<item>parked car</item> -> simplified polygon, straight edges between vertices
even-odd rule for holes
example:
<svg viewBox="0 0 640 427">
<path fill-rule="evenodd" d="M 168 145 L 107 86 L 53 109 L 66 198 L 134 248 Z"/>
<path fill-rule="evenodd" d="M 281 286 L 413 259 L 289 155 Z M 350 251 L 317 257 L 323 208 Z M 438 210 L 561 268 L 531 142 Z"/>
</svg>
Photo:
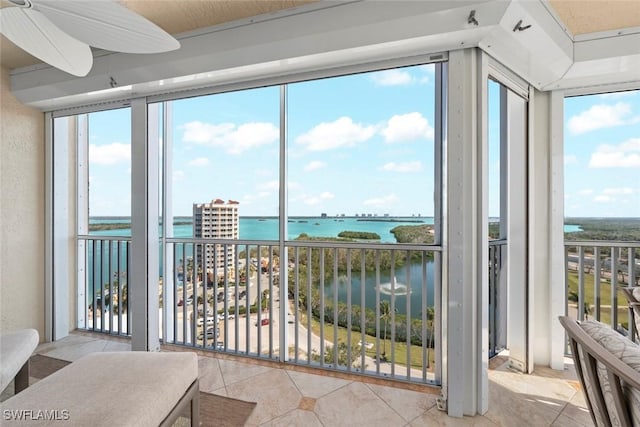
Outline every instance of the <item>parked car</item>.
<svg viewBox="0 0 640 427">
<path fill-rule="evenodd" d="M 261 318 L 260 325 L 262 326 L 269 325 L 270 321 L 268 318 L 263 318 L 262 320 Z M 256 322 L 256 326 L 258 326 L 257 324 Z"/>
<path fill-rule="evenodd" d="M 206 322 L 208 326 L 210 325 L 214 325 L 215 322 L 213 317 L 208 317 Z M 197 321 L 197 325 L 201 327 L 204 323 L 204 318 L 199 318 Z"/>
<path fill-rule="evenodd" d="M 208 339 L 212 339 L 214 335 L 214 328 L 212 327 L 208 327 L 206 333 Z M 203 340 L 205 334 L 201 332 L 197 337 L 198 340 Z M 219 329 L 216 328 L 215 331 L 216 338 L 219 337 L 220 333 Z"/>
</svg>

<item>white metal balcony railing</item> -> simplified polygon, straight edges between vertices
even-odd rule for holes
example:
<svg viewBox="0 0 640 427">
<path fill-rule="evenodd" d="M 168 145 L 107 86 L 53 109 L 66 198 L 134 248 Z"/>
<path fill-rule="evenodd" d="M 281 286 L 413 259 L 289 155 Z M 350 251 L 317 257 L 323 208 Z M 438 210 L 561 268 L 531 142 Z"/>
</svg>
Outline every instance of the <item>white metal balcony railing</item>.
<svg viewBox="0 0 640 427">
<path fill-rule="evenodd" d="M 161 337 L 164 342 L 209 350 L 421 383 L 438 384 L 440 380 L 440 316 L 437 302 L 441 299 L 440 246 L 390 245 L 308 241 L 286 242 L 286 261 L 281 262 L 278 243 L 271 241 L 225 241 L 206 239 L 167 239 L 166 258 L 161 261 L 160 299 Z M 634 326 L 621 287 L 640 285 L 640 242 L 568 241 L 566 245 L 566 314 L 581 320 L 591 317 L 606 323 L 626 335 L 633 336 Z M 82 286 L 78 288 L 79 327 L 111 334 L 128 335 L 131 329 L 128 305 L 128 266 L 130 262 L 130 238 L 82 236 L 78 239 L 78 254 Z M 492 357 L 506 346 L 506 281 L 503 267 L 506 263 L 506 240 L 494 240 L 489 245 L 489 347 Z M 287 277 L 286 289 L 280 288 L 284 270 Z M 284 340 L 287 350 L 281 352 L 280 343 Z"/>
<path fill-rule="evenodd" d="M 131 239 L 125 237 L 91 236 L 79 236 L 78 241 L 78 269 L 79 273 L 78 288 L 78 326 L 90 330 L 120 335 L 129 335 L 131 328 L 128 300 L 128 292 Z"/>
<path fill-rule="evenodd" d="M 640 286 L 640 242 L 588 241 L 565 241 L 565 279 L 567 295 L 566 314 L 571 317 L 581 320 L 592 318 L 607 324 L 627 336 L 634 337 L 635 325 L 632 319 L 632 314 L 628 307 L 628 303 L 621 288 L 631 286 Z"/>
<path fill-rule="evenodd" d="M 489 308 L 488 318 L 489 324 L 489 357 L 493 357 L 506 348 L 507 328 L 507 287 L 505 271 L 507 252 L 506 248 L 507 244 L 507 239 L 489 240 Z"/>
<path fill-rule="evenodd" d="M 286 242 L 286 261 L 281 261 L 277 241 L 182 239 L 167 239 L 166 257 L 161 264 L 160 299 L 161 339 L 167 343 L 246 356 L 426 384 L 440 384 L 440 309 L 434 301 L 440 301 L 440 247 L 432 246 L 305 241 Z M 83 236 L 79 241 L 79 257 L 84 260 L 85 285 L 79 292 L 79 301 L 85 301 L 86 318 L 78 323 L 86 329 L 113 334 L 127 334 L 130 328 L 126 302 L 128 278 L 125 260 L 129 259 L 129 239 L 121 239 Z M 288 278 L 285 289 L 280 288 L 284 270 Z M 281 351 L 282 341 L 288 347 Z"/>
</svg>

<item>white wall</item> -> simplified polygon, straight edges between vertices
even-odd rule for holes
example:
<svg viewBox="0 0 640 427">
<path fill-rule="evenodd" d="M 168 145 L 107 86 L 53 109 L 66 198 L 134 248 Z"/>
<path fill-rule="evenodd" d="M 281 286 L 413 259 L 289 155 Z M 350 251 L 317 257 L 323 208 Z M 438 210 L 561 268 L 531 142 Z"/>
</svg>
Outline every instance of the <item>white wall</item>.
<svg viewBox="0 0 640 427">
<path fill-rule="evenodd" d="M 1 68 L 0 114 L 0 331 L 29 327 L 37 329 L 42 340 L 44 336 L 45 303 L 44 299 L 44 227 L 45 199 L 44 180 L 45 160 L 44 137 L 44 113 L 25 106 L 15 99 L 10 91 L 8 70 Z"/>
</svg>

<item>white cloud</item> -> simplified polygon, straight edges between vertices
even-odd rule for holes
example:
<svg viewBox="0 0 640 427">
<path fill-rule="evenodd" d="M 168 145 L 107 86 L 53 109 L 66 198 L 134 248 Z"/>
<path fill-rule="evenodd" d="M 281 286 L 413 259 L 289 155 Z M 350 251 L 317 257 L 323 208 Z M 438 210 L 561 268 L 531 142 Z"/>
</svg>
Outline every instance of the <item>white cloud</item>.
<svg viewBox="0 0 640 427">
<path fill-rule="evenodd" d="M 289 181 L 287 185 L 287 188 L 290 190 L 297 190 L 302 188 L 302 186 L 300 183 L 293 181 Z"/>
<path fill-rule="evenodd" d="M 326 166 L 326 163 L 321 161 L 312 161 L 305 165 L 304 170 L 307 171 L 312 171 L 320 169 Z"/>
<path fill-rule="evenodd" d="M 350 117 L 342 117 L 332 122 L 324 122 L 317 125 L 307 132 L 301 135 L 296 139 L 296 143 L 306 145 L 309 150 L 314 151 L 321 151 L 350 146 L 363 142 L 375 135 L 376 131 L 375 126 L 355 123 Z"/>
<path fill-rule="evenodd" d="M 237 125 L 233 123 L 211 124 L 198 121 L 195 121 L 186 123 L 180 127 L 184 131 L 182 139 L 184 142 L 221 147 L 227 152 L 231 154 L 239 154 L 250 149 L 276 142 L 279 138 L 279 130 L 274 124 L 263 122 L 254 122 Z"/>
<path fill-rule="evenodd" d="M 256 186 L 258 187 L 257 188 L 264 191 L 265 190 L 278 190 L 279 188 L 279 181 L 277 180 L 270 180 L 272 181 L 262 182 Z"/>
<path fill-rule="evenodd" d="M 623 187 L 621 188 L 605 188 L 602 192 L 603 194 L 608 195 L 630 195 L 634 193 L 634 189 L 627 187 Z"/>
<path fill-rule="evenodd" d="M 254 174 L 257 176 L 267 177 L 273 175 L 273 171 L 269 169 L 261 168 L 259 168 L 254 170 Z"/>
<path fill-rule="evenodd" d="M 577 164 L 578 162 L 578 160 L 576 156 L 574 155 L 565 155 L 564 160 L 564 164 L 566 165 L 573 164 Z"/>
<path fill-rule="evenodd" d="M 397 163 L 393 162 L 389 162 L 380 167 L 379 170 L 393 172 L 399 172 L 404 173 L 417 172 L 422 170 L 422 163 L 419 161 L 409 161 L 411 162 Z"/>
<path fill-rule="evenodd" d="M 395 203 L 399 200 L 395 194 L 390 194 L 385 196 L 374 198 L 369 199 L 364 201 L 362 205 L 369 206 L 381 206 L 381 207 L 390 205 L 391 204 Z"/>
<path fill-rule="evenodd" d="M 431 79 L 435 74 L 435 64 L 429 64 L 421 66 L 418 68 L 426 74 L 420 78 L 419 81 L 420 84 L 428 84 L 431 80 Z"/>
<path fill-rule="evenodd" d="M 591 156 L 589 168 L 640 168 L 640 138 L 632 138 L 618 145 L 612 145 L 604 144 L 597 147 L 596 151 Z"/>
<path fill-rule="evenodd" d="M 571 134 L 576 135 L 599 129 L 623 125 L 632 121 L 629 117 L 632 113 L 630 104 L 621 102 L 614 105 L 606 105 L 602 104 L 593 106 L 589 109 L 584 111 L 577 115 L 570 118 L 568 122 L 568 128 Z"/>
<path fill-rule="evenodd" d="M 429 124 L 427 119 L 418 112 L 414 112 L 406 114 L 400 115 L 395 115 L 389 119 L 385 127 L 381 132 L 384 137 L 386 142 L 390 143 L 414 140 L 418 138 L 424 138 L 432 140 L 434 137 L 434 129 Z"/>
<path fill-rule="evenodd" d="M 610 196 L 604 195 L 599 195 L 594 198 L 594 202 L 599 203 L 608 203 L 612 201 L 613 200 Z"/>
<path fill-rule="evenodd" d="M 89 159 L 90 163 L 105 165 L 111 165 L 121 163 L 129 163 L 131 158 L 131 148 L 130 144 L 115 142 L 115 143 L 104 145 L 100 145 L 90 144 L 89 149 Z"/>
<path fill-rule="evenodd" d="M 321 194 L 316 196 L 310 195 L 302 195 L 301 198 L 304 203 L 311 206 L 320 204 L 322 202 L 326 200 L 332 199 L 335 197 L 333 193 L 329 192 L 322 192 Z"/>
<path fill-rule="evenodd" d="M 208 166 L 210 163 L 209 159 L 204 157 L 200 157 L 194 159 L 189 162 L 188 163 L 189 166 L 200 167 Z"/>
<path fill-rule="evenodd" d="M 177 170 L 173 172 L 173 177 L 172 175 L 173 181 L 181 181 L 184 179 L 185 175 L 183 171 Z"/>
<path fill-rule="evenodd" d="M 398 69 L 391 69 L 377 72 L 371 74 L 371 78 L 373 82 L 377 85 L 382 86 L 390 86 L 407 85 L 413 83 L 413 79 L 410 73 L 406 71 Z"/>
<path fill-rule="evenodd" d="M 593 190 L 591 189 L 586 189 L 579 191 L 579 193 L 577 194 L 585 196 L 593 194 Z"/>
</svg>

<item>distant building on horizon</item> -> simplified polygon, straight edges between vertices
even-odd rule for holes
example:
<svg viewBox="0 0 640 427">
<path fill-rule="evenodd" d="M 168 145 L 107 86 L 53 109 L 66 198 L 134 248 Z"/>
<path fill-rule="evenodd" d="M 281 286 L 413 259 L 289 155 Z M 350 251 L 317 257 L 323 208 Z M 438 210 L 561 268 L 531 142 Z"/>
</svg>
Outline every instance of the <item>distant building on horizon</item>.
<svg viewBox="0 0 640 427">
<path fill-rule="evenodd" d="M 194 238 L 212 239 L 239 239 L 239 202 L 232 200 L 226 202 L 221 199 L 216 199 L 208 203 L 193 203 L 193 234 Z M 235 246 L 228 247 L 225 254 L 224 245 L 206 245 L 206 267 L 209 268 L 215 267 L 217 269 L 233 265 L 233 261 L 235 257 Z M 197 244 L 196 248 L 200 257 L 202 256 L 202 246 Z"/>
</svg>

